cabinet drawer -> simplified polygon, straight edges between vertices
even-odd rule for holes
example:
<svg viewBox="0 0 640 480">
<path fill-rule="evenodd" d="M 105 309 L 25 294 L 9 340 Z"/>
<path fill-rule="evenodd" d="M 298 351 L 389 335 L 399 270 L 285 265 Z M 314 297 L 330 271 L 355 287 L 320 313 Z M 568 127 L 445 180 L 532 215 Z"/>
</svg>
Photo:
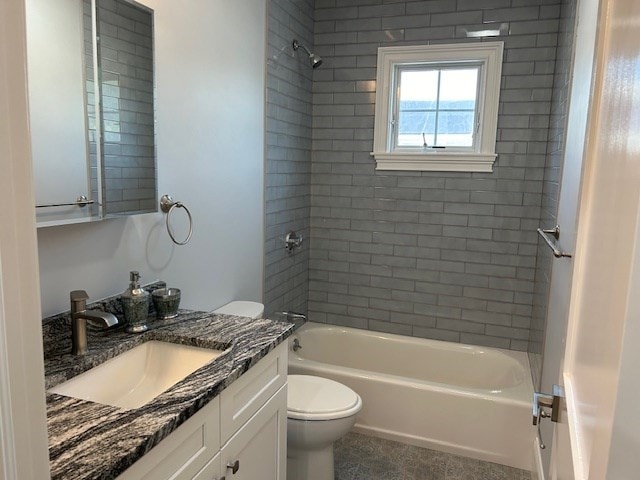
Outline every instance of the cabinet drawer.
<svg viewBox="0 0 640 480">
<path fill-rule="evenodd" d="M 119 476 L 117 480 L 173 480 L 192 479 L 196 473 L 200 471 L 216 453 L 220 447 L 219 399 L 215 398 L 178 428 Z"/>
<path fill-rule="evenodd" d="M 220 394 L 220 413 L 221 443 L 223 444 L 246 422 L 253 416 L 268 399 L 277 392 L 280 387 L 286 383 L 287 369 L 287 348 L 288 342 L 285 341 L 261 360 Z"/>
</svg>

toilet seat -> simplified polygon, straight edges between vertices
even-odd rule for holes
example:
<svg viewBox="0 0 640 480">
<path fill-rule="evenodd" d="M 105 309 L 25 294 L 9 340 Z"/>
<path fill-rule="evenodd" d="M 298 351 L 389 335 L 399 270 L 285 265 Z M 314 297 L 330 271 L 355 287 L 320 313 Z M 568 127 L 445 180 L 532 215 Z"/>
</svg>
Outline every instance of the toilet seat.
<svg viewBox="0 0 640 480">
<path fill-rule="evenodd" d="M 320 377 L 305 375 L 288 375 L 288 418 L 299 420 L 331 420 L 344 418 L 354 415 L 361 409 L 362 403 L 360 396 L 348 387 L 335 381 Z"/>
</svg>

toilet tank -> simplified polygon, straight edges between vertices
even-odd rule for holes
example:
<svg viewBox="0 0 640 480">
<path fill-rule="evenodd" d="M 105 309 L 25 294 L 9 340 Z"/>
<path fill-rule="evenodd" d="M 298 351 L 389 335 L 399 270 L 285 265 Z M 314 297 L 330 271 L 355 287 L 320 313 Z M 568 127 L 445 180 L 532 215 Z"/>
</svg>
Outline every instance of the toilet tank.
<svg viewBox="0 0 640 480">
<path fill-rule="evenodd" d="M 230 315 L 248 317 L 255 319 L 263 318 L 264 310 L 264 305 L 261 303 L 249 301 L 233 301 L 213 311 L 213 313 Z"/>
</svg>

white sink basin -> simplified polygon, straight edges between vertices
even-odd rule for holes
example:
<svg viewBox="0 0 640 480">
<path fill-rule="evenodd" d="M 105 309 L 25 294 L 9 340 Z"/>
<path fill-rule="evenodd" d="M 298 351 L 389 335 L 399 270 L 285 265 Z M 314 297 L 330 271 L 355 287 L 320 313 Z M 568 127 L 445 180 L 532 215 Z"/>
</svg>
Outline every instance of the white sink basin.
<svg viewBox="0 0 640 480">
<path fill-rule="evenodd" d="M 184 378 L 209 362 L 227 352 L 159 341 L 148 341 L 105 362 L 49 390 L 49 392 L 126 409 L 133 409 L 141 407 Z"/>
</svg>

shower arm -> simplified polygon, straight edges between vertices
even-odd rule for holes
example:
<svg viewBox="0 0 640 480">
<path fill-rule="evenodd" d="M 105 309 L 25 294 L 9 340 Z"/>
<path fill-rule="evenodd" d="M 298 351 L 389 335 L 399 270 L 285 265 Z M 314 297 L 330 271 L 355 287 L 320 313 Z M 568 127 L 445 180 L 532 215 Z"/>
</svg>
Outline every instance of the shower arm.
<svg viewBox="0 0 640 480">
<path fill-rule="evenodd" d="M 292 44 L 294 51 L 296 51 L 300 48 L 301 48 L 306 52 L 309 57 L 311 57 L 312 54 L 310 50 L 304 45 L 300 43 L 296 40 L 294 40 Z"/>
</svg>

